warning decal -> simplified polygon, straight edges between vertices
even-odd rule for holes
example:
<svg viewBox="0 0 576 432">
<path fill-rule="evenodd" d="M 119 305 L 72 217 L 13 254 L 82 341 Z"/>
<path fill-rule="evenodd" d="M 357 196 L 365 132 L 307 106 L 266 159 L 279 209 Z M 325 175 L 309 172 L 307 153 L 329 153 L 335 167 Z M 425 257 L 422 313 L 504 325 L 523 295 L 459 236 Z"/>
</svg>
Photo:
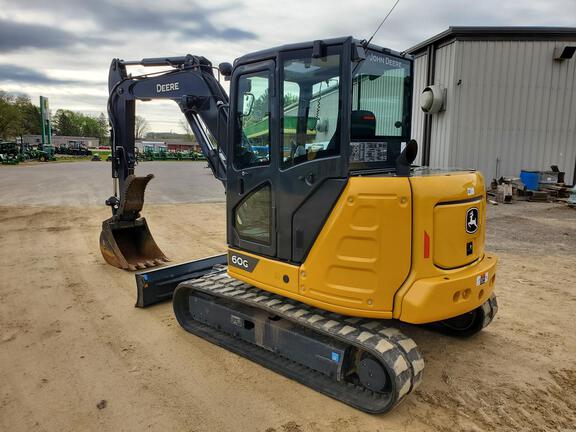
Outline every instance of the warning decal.
<svg viewBox="0 0 576 432">
<path fill-rule="evenodd" d="M 387 142 L 350 142 L 350 162 L 382 162 L 387 161 Z"/>
</svg>

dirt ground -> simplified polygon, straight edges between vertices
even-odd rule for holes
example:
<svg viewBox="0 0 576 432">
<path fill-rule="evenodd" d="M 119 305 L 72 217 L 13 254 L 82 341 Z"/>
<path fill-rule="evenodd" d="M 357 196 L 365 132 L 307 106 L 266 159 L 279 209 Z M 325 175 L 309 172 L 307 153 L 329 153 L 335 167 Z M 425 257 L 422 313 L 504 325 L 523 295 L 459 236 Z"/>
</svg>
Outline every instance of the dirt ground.
<svg viewBox="0 0 576 432">
<path fill-rule="evenodd" d="M 109 216 L 105 206 L 47 207 L 14 205 L 0 207 L 0 256 L 2 261 L 0 285 L 0 431 L 26 431 L 135 430 L 299 432 L 312 431 L 576 431 L 576 210 L 553 204 L 521 203 L 489 207 L 488 247 L 500 256 L 497 286 L 500 308 L 497 318 L 484 332 L 468 340 L 457 340 L 408 325 L 402 329 L 418 343 L 427 362 L 423 385 L 389 415 L 370 416 L 330 399 L 185 332 L 175 321 L 169 303 L 143 310 L 135 308 L 135 275 L 106 265 L 97 249 L 101 221 Z M 146 204 L 145 213 L 159 245 L 176 262 L 222 252 L 224 245 L 224 203 L 198 204 Z"/>
</svg>

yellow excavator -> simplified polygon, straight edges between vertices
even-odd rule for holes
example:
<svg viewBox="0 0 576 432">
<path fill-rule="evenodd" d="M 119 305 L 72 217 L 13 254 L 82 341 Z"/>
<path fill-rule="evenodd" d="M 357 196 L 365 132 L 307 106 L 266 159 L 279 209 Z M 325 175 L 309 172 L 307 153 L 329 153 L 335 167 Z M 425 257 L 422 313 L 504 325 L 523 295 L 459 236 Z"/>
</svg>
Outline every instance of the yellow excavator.
<svg viewBox="0 0 576 432">
<path fill-rule="evenodd" d="M 414 166 L 418 145 L 411 138 L 413 63 L 410 56 L 349 37 L 288 45 L 253 53 L 215 67 L 206 58 L 192 55 L 131 61 L 112 60 L 109 78 L 109 116 L 112 127 L 112 172 L 115 194 L 107 200 L 114 215 L 103 223 L 100 245 L 105 261 L 119 268 L 144 271 L 137 272 L 138 306 L 143 307 L 171 298 L 178 321 L 184 329 L 340 401 L 372 414 L 389 411 L 419 385 L 425 364 L 414 341 L 399 331 L 394 321 L 424 325 L 458 336 L 471 336 L 490 324 L 498 309 L 494 291 L 497 257 L 485 251 L 486 195 L 482 174 L 469 170 L 438 170 Z M 222 182 L 226 191 L 227 253 L 176 265 L 147 269 L 167 261 L 141 215 L 146 185 L 153 176 L 135 176 L 134 102 L 165 98 L 176 102 L 187 119 L 216 178 Z M 165 71 L 133 76 L 126 71 L 131 65 L 168 67 Z M 230 99 L 220 83 L 222 77 L 230 82 Z"/>
</svg>

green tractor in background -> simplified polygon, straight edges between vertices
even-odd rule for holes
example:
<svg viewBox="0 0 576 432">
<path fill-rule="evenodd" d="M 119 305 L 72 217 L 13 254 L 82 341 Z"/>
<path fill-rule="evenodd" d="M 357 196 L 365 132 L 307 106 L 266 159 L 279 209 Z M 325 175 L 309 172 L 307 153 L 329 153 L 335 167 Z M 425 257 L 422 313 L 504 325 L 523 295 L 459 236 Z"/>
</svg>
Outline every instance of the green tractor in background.
<svg viewBox="0 0 576 432">
<path fill-rule="evenodd" d="M 137 153 L 141 156 L 137 156 L 137 159 L 144 161 L 166 160 L 169 158 L 166 146 L 145 145 L 142 153 Z"/>
<path fill-rule="evenodd" d="M 36 150 L 36 155 L 35 159 L 41 162 L 54 161 L 56 160 L 54 147 L 51 145 L 45 145 L 40 148 Z"/>
<path fill-rule="evenodd" d="M 51 145 L 45 144 L 47 145 L 41 146 L 36 147 L 38 148 L 30 147 L 22 151 L 23 158 L 26 160 L 36 160 L 42 162 L 54 161 L 56 160 L 54 147 Z"/>
<path fill-rule="evenodd" d="M 143 148 L 141 149 L 137 147 L 135 151 L 137 161 L 158 161 L 162 160 L 169 161 L 188 161 L 205 160 L 202 154 L 192 150 L 186 151 L 187 150 L 168 151 L 166 145 L 150 144 L 144 144 Z"/>
<path fill-rule="evenodd" d="M 20 150 L 20 146 L 15 142 L 0 142 L 0 163 L 4 165 L 14 165 L 19 163 L 24 159 L 22 155 Z"/>
<path fill-rule="evenodd" d="M 29 147 L 25 144 L 19 144 L 15 142 L 0 142 L 0 163 L 4 165 L 14 165 L 27 160 L 36 160 L 41 162 L 54 161 L 55 159 L 54 153 L 55 153 L 53 145 L 45 145 L 37 148 Z"/>
</svg>

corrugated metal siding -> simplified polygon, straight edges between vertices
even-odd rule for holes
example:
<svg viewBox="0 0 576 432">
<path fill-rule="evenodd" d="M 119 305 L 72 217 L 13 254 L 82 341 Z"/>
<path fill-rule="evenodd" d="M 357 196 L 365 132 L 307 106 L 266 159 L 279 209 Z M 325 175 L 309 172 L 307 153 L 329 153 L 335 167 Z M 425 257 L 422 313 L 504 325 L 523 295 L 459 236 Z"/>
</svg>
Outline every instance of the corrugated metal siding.
<svg viewBox="0 0 576 432">
<path fill-rule="evenodd" d="M 364 79 L 361 82 L 361 104 L 360 109 L 370 111 L 374 113 L 377 119 L 376 126 L 376 135 L 400 136 L 402 131 L 395 127 L 395 123 L 402 120 L 402 112 L 404 96 L 404 69 L 398 69 L 392 70 L 374 80 Z M 358 108 L 358 83 L 354 81 L 353 90 L 353 110 Z M 382 95 L 388 96 L 384 99 Z"/>
<path fill-rule="evenodd" d="M 361 109 L 372 111 L 378 120 L 376 130 L 377 135 L 399 136 L 402 130 L 395 127 L 395 123 L 402 120 L 402 109 L 404 94 L 404 70 L 392 70 L 386 75 L 374 80 L 364 79 L 361 86 Z M 330 91 L 323 94 L 321 98 L 316 97 L 310 101 L 309 117 L 313 119 L 317 109 L 320 98 L 319 120 L 328 120 L 328 129 L 324 132 L 317 132 L 315 136 L 315 142 L 331 139 L 337 126 L 339 95 L 338 91 Z M 353 86 L 353 109 L 357 109 L 357 99 L 358 91 L 356 82 Z M 284 112 L 286 116 L 297 116 L 298 105 L 293 106 Z M 382 98 L 382 94 L 386 94 L 388 98 Z"/>
<path fill-rule="evenodd" d="M 458 41 L 437 50 L 436 58 L 435 83 L 447 87 L 447 111 L 433 116 L 431 143 L 431 165 L 443 167 L 447 166 L 480 169 L 488 180 L 498 176 L 518 176 L 521 169 L 548 169 L 551 164 L 556 164 L 566 173 L 566 182 L 574 182 L 573 176 L 576 153 L 576 58 L 559 63 L 553 60 L 553 48 L 567 42 L 541 41 L 476 41 Z M 423 117 L 418 106 L 418 99 L 423 86 L 426 70 L 426 56 L 415 60 L 415 76 L 413 122 L 413 136 L 421 142 Z"/>
<path fill-rule="evenodd" d="M 463 81 L 456 86 L 454 97 L 448 99 L 448 113 L 454 120 L 449 165 L 454 166 L 478 168 L 483 172 L 487 180 L 499 176 L 518 176 L 521 169 L 549 169 L 550 164 L 556 164 L 567 173 L 567 182 L 572 179 L 576 154 L 576 58 L 561 63 L 553 61 L 553 48 L 561 43 L 551 41 L 458 41 L 458 45 L 454 79 Z M 433 134 L 432 147 L 438 146 L 437 136 Z"/>
<path fill-rule="evenodd" d="M 420 147 L 417 158 L 415 162 L 417 164 L 421 164 L 421 159 L 422 153 L 421 148 L 423 140 L 423 130 L 424 114 L 420 107 L 419 97 L 426 85 L 426 71 L 427 57 L 425 54 L 414 59 L 413 94 L 412 120 L 411 131 L 412 138 L 416 140 Z"/>
<path fill-rule="evenodd" d="M 447 110 L 432 115 L 431 141 L 430 158 L 430 166 L 439 167 L 446 167 L 450 166 L 450 157 L 452 150 L 452 142 L 451 138 L 453 117 L 448 110 L 448 105 L 453 98 L 455 85 L 454 80 L 454 68 L 456 52 L 456 43 L 454 42 L 437 49 L 436 56 L 434 78 L 434 84 L 439 85 L 447 89 L 447 93 L 446 104 Z"/>
</svg>

